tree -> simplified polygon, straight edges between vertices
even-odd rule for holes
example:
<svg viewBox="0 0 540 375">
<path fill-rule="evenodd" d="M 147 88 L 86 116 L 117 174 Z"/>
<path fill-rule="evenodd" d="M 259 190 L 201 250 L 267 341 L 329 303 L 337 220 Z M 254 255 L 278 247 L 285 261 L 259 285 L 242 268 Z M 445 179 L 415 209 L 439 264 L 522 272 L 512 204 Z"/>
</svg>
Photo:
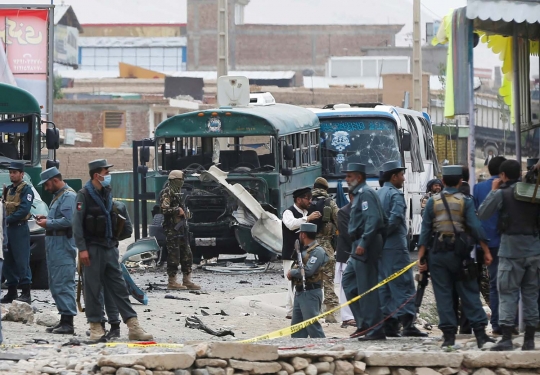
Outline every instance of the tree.
<svg viewBox="0 0 540 375">
<path fill-rule="evenodd" d="M 62 77 L 58 75 L 54 75 L 53 78 L 53 84 L 54 82 L 53 89 L 54 99 L 61 99 L 65 96 L 64 95 L 62 91 Z"/>
</svg>

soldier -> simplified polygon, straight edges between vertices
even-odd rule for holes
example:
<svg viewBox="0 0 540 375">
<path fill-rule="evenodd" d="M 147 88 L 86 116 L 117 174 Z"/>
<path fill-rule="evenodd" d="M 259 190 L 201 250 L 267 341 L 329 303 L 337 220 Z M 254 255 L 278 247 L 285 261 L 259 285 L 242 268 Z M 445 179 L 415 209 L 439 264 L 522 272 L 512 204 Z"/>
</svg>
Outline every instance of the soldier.
<svg viewBox="0 0 540 375">
<path fill-rule="evenodd" d="M 312 193 L 312 203 L 308 212 L 309 213 L 316 211 L 320 213 L 321 217 L 311 223 L 317 225 L 317 234 L 316 238 L 319 244 L 326 252 L 329 258 L 324 267 L 323 292 L 324 296 L 323 303 L 324 311 L 328 311 L 339 306 L 338 298 L 334 290 L 335 266 L 336 262 L 335 258 L 334 239 L 336 235 L 337 223 L 337 215 L 339 208 L 334 200 L 327 192 L 329 186 L 327 180 L 319 176 L 315 181 Z M 326 316 L 326 322 L 331 323 L 337 323 L 335 316 L 331 314 Z"/>
<path fill-rule="evenodd" d="M 347 262 L 351 253 L 352 242 L 348 232 L 348 228 L 350 217 L 351 208 L 354 195 L 349 191 L 349 203 L 340 209 L 337 216 L 338 220 L 338 233 L 339 231 L 336 253 L 336 258 L 335 283 L 340 285 L 339 303 L 343 304 L 347 302 L 347 299 L 343 290 L 342 279 L 343 273 L 347 265 Z M 342 322 L 341 328 L 345 328 L 348 326 L 356 326 L 356 324 L 350 306 L 344 306 L 340 311 Z"/>
<path fill-rule="evenodd" d="M 478 283 L 474 274 L 477 270 L 476 264 L 470 260 L 471 249 L 466 240 L 465 232 L 480 242 L 484 255 L 485 264 L 490 264 L 492 259 L 486 243 L 485 233 L 475 213 L 473 201 L 458 191 L 462 181 L 462 167 L 459 165 L 443 166 L 443 181 L 445 188 L 441 193 L 433 195 L 428 201 L 422 219 L 422 227 L 419 243 L 418 259 L 420 272 L 424 272 L 429 268 L 436 300 L 439 319 L 439 327 L 444 337 L 443 347 L 454 345 L 458 325 L 457 318 L 452 305 L 452 293 L 455 288 L 462 302 L 463 309 L 474 331 L 478 347 L 482 348 L 485 342 L 495 342 L 485 334 L 485 329 L 487 318 L 481 303 Z M 424 263 L 427 245 L 430 247 L 428 263 Z"/>
<path fill-rule="evenodd" d="M 90 340 L 99 340 L 106 334 L 101 326 L 103 303 L 101 296 L 102 287 L 109 290 L 121 315 L 129 330 L 128 336 L 130 340 L 148 341 L 153 339 L 152 335 L 146 333 L 139 324 L 136 313 L 133 309 L 129 300 L 129 293 L 125 283 L 119 263 L 117 246 L 120 220 L 118 213 L 114 211 L 112 195 L 110 184 L 111 178 L 109 170 L 111 166 L 104 158 L 89 162 L 90 179 L 77 194 L 72 224 L 73 234 L 79 253 L 79 259 L 83 266 L 84 295 L 86 316 L 90 324 Z"/>
<path fill-rule="evenodd" d="M 32 278 L 30 267 L 30 236 L 28 224 L 28 220 L 31 216 L 30 212 L 34 197 L 33 189 L 23 180 L 24 174 L 24 163 L 16 161 L 10 163 L 9 172 L 11 184 L 4 191 L 4 195 L 7 217 L 6 216 L 7 231 L 9 239 L 8 250 L 5 254 L 3 272 L 9 292 L 0 300 L 1 303 L 10 303 L 15 299 L 22 302 L 31 303 L 31 293 L 30 293 Z M 21 294 L 17 299 L 17 286 L 21 288 Z"/>
<path fill-rule="evenodd" d="M 404 173 L 406 168 L 402 167 L 400 161 L 391 161 L 383 164 L 383 172 L 384 186 L 377 192 L 383 211 L 388 218 L 388 224 L 386 228 L 386 239 L 379 264 L 379 282 L 411 263 L 408 242 L 408 231 L 406 221 L 406 204 L 402 190 L 405 179 Z M 380 287 L 379 292 L 382 310 L 386 318 L 408 300 L 409 302 L 393 316 L 385 320 L 384 329 L 387 337 L 411 336 L 416 337 L 427 337 L 426 333 L 419 331 L 414 324 L 416 313 L 415 301 L 411 298 L 416 292 L 414 284 L 413 271 L 411 269 L 397 279 Z M 399 331 L 399 321 L 404 328 L 401 335 Z"/>
<path fill-rule="evenodd" d="M 349 163 L 346 172 L 346 181 L 354 196 L 351 211 L 348 231 L 353 242 L 351 256 L 343 275 L 342 284 L 346 296 L 349 300 L 367 291 L 378 283 L 378 263 L 383 249 L 383 237 L 382 232 L 385 225 L 385 217 L 378 198 L 376 192 L 366 184 L 366 178 L 365 165 L 357 163 Z M 358 301 L 350 305 L 358 328 L 355 334 L 362 332 L 365 326 L 374 328 L 363 338 L 358 340 L 386 340 L 382 325 L 374 327 L 383 320 L 378 293 L 369 293 Z"/>
<path fill-rule="evenodd" d="M 320 314 L 323 296 L 322 290 L 324 274 L 323 269 L 329 258 L 323 248 L 316 242 L 317 225 L 309 223 L 300 224 L 299 236 L 299 240 L 302 246 L 302 259 L 305 276 L 305 281 L 302 276 L 297 261 L 287 275 L 288 280 L 292 280 L 295 287 L 295 292 L 294 305 L 291 326 L 314 317 Z M 317 322 L 292 334 L 291 338 L 326 338 L 320 323 Z"/>
<path fill-rule="evenodd" d="M 534 335 L 539 318 L 538 305 L 539 284 L 538 273 L 540 266 L 540 240 L 538 235 L 540 219 L 540 205 L 517 200 L 514 195 L 516 184 L 521 174 L 521 164 L 515 160 L 506 160 L 500 165 L 499 178 L 493 180 L 491 191 L 479 208 L 479 217 L 483 220 L 489 219 L 495 213 L 499 212 L 499 223 L 498 227 L 501 233 L 501 240 L 498 254 L 499 262 L 497 275 L 499 296 L 499 323 L 502 333 L 502 339 L 490 350 L 499 351 L 513 350 L 512 336 L 517 306 L 520 294 L 523 305 L 523 319 L 526 326 L 522 350 L 535 350 Z"/>
<path fill-rule="evenodd" d="M 76 285 L 75 280 L 77 250 L 72 232 L 72 223 L 73 209 L 75 205 L 76 193 L 63 181 L 62 176 L 56 167 L 52 167 L 41 173 L 41 180 L 38 185 L 43 185 L 45 190 L 54 195 L 47 216 L 41 215 L 36 217 L 38 225 L 46 229 L 46 249 L 49 285 L 51 293 L 61 317 L 60 321 L 56 326 L 47 328 L 46 332 L 58 334 L 74 334 L 73 318 L 77 313 L 75 294 Z"/>
<path fill-rule="evenodd" d="M 311 195 L 311 189 L 307 187 L 295 190 L 292 195 L 294 200 L 294 204 L 283 212 L 282 217 L 282 224 L 283 242 L 282 255 L 284 274 L 285 278 L 292 266 L 294 255 L 294 245 L 299 236 L 297 232 L 301 224 L 314 221 L 322 215 L 318 211 L 308 214 L 308 208 L 310 207 Z M 286 303 L 286 319 L 292 319 L 293 306 L 294 302 L 294 292 L 289 284 Z"/>
<path fill-rule="evenodd" d="M 174 170 L 169 173 L 168 180 L 168 186 L 164 188 L 161 195 L 160 204 L 161 210 L 164 216 L 163 226 L 166 234 L 166 242 L 168 254 L 167 264 L 168 284 L 168 289 L 179 290 L 198 290 L 202 288 L 191 281 L 193 258 L 189 243 L 188 228 L 189 211 L 185 207 L 181 191 L 184 181 L 184 176 L 182 171 L 178 170 Z M 182 284 L 177 282 L 177 276 L 179 264 L 183 275 L 183 280 Z"/>
<path fill-rule="evenodd" d="M 426 194 L 422 197 L 421 202 L 421 214 L 423 214 L 427 202 L 431 196 L 440 192 L 442 188 L 443 184 L 442 183 L 439 179 L 432 179 L 427 183 Z"/>
</svg>

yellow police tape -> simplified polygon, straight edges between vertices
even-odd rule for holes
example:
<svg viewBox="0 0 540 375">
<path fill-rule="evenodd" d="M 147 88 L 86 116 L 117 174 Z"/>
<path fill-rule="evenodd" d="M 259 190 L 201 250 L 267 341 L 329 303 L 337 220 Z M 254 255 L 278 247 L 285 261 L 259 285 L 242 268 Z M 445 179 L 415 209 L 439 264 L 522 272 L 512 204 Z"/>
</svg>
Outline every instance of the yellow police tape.
<svg viewBox="0 0 540 375">
<path fill-rule="evenodd" d="M 357 301 L 364 296 L 402 275 L 414 266 L 417 262 L 412 262 L 412 263 L 388 277 L 370 289 L 339 306 L 315 317 L 296 324 L 264 335 L 249 339 L 240 341 L 242 343 L 251 343 L 259 341 L 269 340 L 291 335 L 292 334 L 297 332 L 316 322 L 320 319 L 339 310 L 340 309 Z"/>
</svg>

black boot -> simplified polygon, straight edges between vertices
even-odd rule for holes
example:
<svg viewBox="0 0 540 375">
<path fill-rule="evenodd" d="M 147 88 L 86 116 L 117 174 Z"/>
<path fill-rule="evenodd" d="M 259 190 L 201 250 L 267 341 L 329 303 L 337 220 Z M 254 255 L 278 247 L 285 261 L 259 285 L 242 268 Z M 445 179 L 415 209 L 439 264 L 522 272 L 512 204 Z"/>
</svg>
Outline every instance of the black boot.
<svg viewBox="0 0 540 375">
<path fill-rule="evenodd" d="M 480 350 L 484 345 L 484 344 L 488 342 L 495 343 L 496 341 L 488 336 L 485 331 L 485 326 L 481 326 L 480 328 L 475 328 L 474 331 L 475 336 L 477 341 L 477 345 Z"/>
<path fill-rule="evenodd" d="M 502 337 L 500 341 L 494 346 L 489 350 L 493 351 L 512 351 L 513 349 L 512 334 L 514 327 L 510 326 L 503 325 L 500 327 L 502 331 Z"/>
<path fill-rule="evenodd" d="M 26 303 L 30 305 L 31 303 L 31 297 L 30 288 L 30 284 L 25 285 L 21 286 L 21 293 L 19 297 L 15 299 L 18 301 Z"/>
<path fill-rule="evenodd" d="M 443 338 L 444 340 L 442 345 L 440 346 L 443 347 L 454 346 L 455 344 L 455 340 L 456 334 L 454 330 L 443 330 Z"/>
<path fill-rule="evenodd" d="M 106 337 L 107 341 L 118 338 L 120 338 L 120 323 L 111 323 L 110 326 L 110 331 L 106 334 L 105 339 Z"/>
<path fill-rule="evenodd" d="M 400 320 L 403 326 L 402 336 L 405 337 L 426 337 L 429 335 L 428 334 L 421 331 L 414 325 L 415 316 L 411 314 L 407 314 L 405 315 L 400 317 Z"/>
<path fill-rule="evenodd" d="M 69 315 L 62 315 L 60 323 L 60 327 L 57 328 L 52 331 L 52 333 L 57 334 L 74 334 L 73 316 Z"/>
<path fill-rule="evenodd" d="M 527 351 L 536 349 L 535 348 L 535 340 L 534 342 L 536 327 L 534 326 L 526 326 L 525 329 L 524 340 L 522 348 L 522 351 Z"/>
<path fill-rule="evenodd" d="M 48 333 L 52 333 L 54 329 L 59 328 L 61 326 L 62 322 L 62 316 L 60 320 L 55 326 L 46 328 L 45 332 L 46 331 Z"/>
<path fill-rule="evenodd" d="M 106 332 L 105 326 L 105 322 L 102 322 L 100 323 L 104 331 Z M 88 337 L 90 336 L 90 332 L 88 329 L 86 332 L 86 336 Z"/>
<path fill-rule="evenodd" d="M 17 287 L 15 286 L 8 286 L 8 292 L 5 296 L 0 299 L 0 303 L 4 304 L 8 304 L 12 303 L 12 301 L 18 298 Z"/>
<path fill-rule="evenodd" d="M 387 337 L 401 337 L 401 335 L 399 329 L 399 322 L 397 318 L 391 317 L 387 319 L 386 319 L 384 323 L 384 332 L 386 336 Z"/>
<path fill-rule="evenodd" d="M 386 340 L 385 329 L 384 331 L 383 327 L 379 327 L 367 333 L 365 337 L 361 337 L 357 340 L 359 341 L 363 341 L 382 340 Z"/>
</svg>

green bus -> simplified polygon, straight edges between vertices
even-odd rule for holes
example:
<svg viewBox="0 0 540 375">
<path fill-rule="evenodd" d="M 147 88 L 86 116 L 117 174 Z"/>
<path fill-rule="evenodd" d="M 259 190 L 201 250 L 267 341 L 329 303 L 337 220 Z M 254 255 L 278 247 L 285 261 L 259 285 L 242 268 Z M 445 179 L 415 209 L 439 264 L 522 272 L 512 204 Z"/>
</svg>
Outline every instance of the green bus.
<svg viewBox="0 0 540 375">
<path fill-rule="evenodd" d="M 35 199 L 32 208 L 32 214 L 47 214 L 51 196 L 36 185 L 40 181 L 42 150 L 46 145 L 48 150 L 52 151 L 53 160 L 47 160 L 47 166 L 58 166 L 56 159 L 56 150 L 59 145 L 59 133 L 53 123 L 42 120 L 41 108 L 37 101 L 29 92 L 14 86 L 0 83 L 0 186 L 11 184 L 9 176 L 8 165 L 13 161 L 22 161 L 25 165 L 25 171 L 24 180 L 31 185 L 35 195 Z M 45 230 L 37 225 L 32 217 L 28 222 L 30 231 L 32 284 L 33 289 L 48 289 L 48 277 L 45 248 Z M 67 181 L 75 189 L 80 188 L 81 181 Z M 46 122 L 49 126 L 43 133 L 42 128 Z"/>
<path fill-rule="evenodd" d="M 185 172 L 184 200 L 193 217 L 189 220 L 190 242 L 195 259 L 202 257 L 206 259 L 224 254 L 235 254 L 254 253 L 262 262 L 280 254 L 281 249 L 270 249 L 253 240 L 251 229 L 258 218 L 252 217 L 238 203 L 238 199 L 215 180 L 203 178 L 212 165 L 227 173 L 226 180 L 231 185 L 240 184 L 258 201 L 264 210 L 280 218 L 283 211 L 293 203 L 292 192 L 301 187 L 312 186 L 315 179 L 321 175 L 319 121 L 314 113 L 304 108 L 282 104 L 240 106 L 238 107 L 224 107 L 181 114 L 167 119 L 157 126 L 152 144 L 155 152 L 153 175 L 143 176 L 144 184 L 155 184 L 147 190 L 155 192 L 156 205 L 159 201 L 159 194 L 167 180 L 168 173 L 172 170 L 181 170 Z M 150 234 L 156 237 L 160 245 L 164 243 L 159 211 L 156 206 L 153 223 L 148 227 Z M 141 161 L 147 162 L 149 141 L 138 141 L 137 145 L 142 146 Z M 139 194 L 137 181 L 135 199 L 141 196 L 148 198 L 146 188 Z M 138 215 L 136 203 L 135 225 L 137 229 L 139 216 L 146 220 L 146 213 Z M 134 146 L 134 162 L 138 157 L 138 152 Z M 138 166 L 138 171 L 145 173 L 144 166 Z"/>
</svg>

